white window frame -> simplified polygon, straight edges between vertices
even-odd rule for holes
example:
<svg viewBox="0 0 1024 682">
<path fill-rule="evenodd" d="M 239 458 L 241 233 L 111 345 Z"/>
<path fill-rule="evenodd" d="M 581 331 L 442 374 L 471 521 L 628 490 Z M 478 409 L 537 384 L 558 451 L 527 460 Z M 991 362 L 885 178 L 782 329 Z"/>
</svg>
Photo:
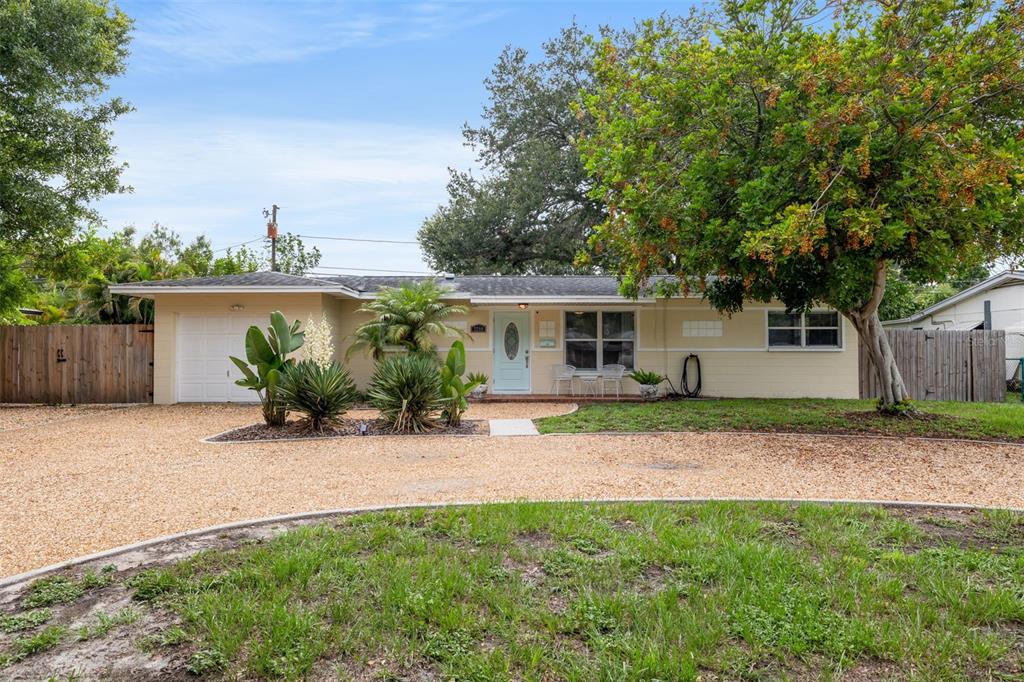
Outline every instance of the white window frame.
<svg viewBox="0 0 1024 682">
<path fill-rule="evenodd" d="M 801 314 L 800 327 L 770 327 L 769 322 L 770 314 L 774 312 L 781 313 L 787 312 L 784 308 L 766 308 L 764 320 L 765 326 L 765 349 L 774 352 L 837 352 L 845 350 L 845 336 L 843 332 L 843 317 L 837 311 L 830 309 L 813 309 Z M 836 330 L 838 343 L 834 346 L 806 346 L 807 330 L 826 330 Z M 770 345 L 770 333 L 771 329 L 800 329 L 800 345 Z M 837 326 L 824 327 L 820 326 L 808 327 L 807 322 L 807 314 L 824 313 L 835 314 L 837 319 Z"/>
<path fill-rule="evenodd" d="M 595 374 L 599 372 L 604 363 L 603 352 L 603 342 L 609 341 L 633 342 L 633 367 L 627 367 L 627 371 L 631 371 L 637 368 L 637 354 L 639 350 L 639 317 L 637 309 L 627 309 L 623 310 L 590 308 L 574 308 L 572 309 L 563 309 L 562 314 L 563 337 L 562 342 L 563 362 L 568 362 L 568 346 L 569 342 L 592 341 L 596 344 L 597 367 L 593 369 L 578 369 L 577 374 Z M 603 333 L 603 315 L 605 313 L 628 313 L 633 315 L 633 338 L 604 338 Z M 577 313 L 597 313 L 596 338 L 568 338 L 568 330 L 567 315 Z"/>
</svg>

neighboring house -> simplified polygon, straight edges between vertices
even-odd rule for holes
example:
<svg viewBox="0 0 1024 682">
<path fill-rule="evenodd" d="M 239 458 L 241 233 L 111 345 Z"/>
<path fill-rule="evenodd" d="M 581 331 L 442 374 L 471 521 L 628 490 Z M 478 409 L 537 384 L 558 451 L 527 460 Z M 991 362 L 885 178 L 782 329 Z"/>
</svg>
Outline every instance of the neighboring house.
<svg viewBox="0 0 1024 682">
<path fill-rule="evenodd" d="M 1004 330 L 1006 334 L 1007 379 L 1011 379 L 1019 370 L 1019 360 L 1024 354 L 1024 272 L 1014 271 L 1003 271 L 907 318 L 883 322 L 884 326 L 890 328 L 964 330 L 985 329 Z"/>
<path fill-rule="evenodd" d="M 704 396 L 857 398 L 858 392 L 858 350 L 854 328 L 834 311 L 822 310 L 804 314 L 786 314 L 783 305 L 752 304 L 732 316 L 720 315 L 698 297 L 628 299 L 619 295 L 615 278 L 598 276 L 440 276 L 436 279 L 452 290 L 448 298 L 468 306 L 469 313 L 452 321 L 472 336 L 466 342 L 468 370 L 489 374 L 492 393 L 552 393 L 552 367 L 564 363 L 575 365 L 579 373 L 594 372 L 603 364 L 617 363 L 667 374 L 678 388 L 684 359 L 691 353 L 699 354 Z M 154 299 L 155 305 L 154 402 L 163 403 L 194 401 L 250 401 L 253 393 L 233 384 L 240 374 L 226 356 L 244 356 L 244 333 L 249 325 L 268 326 L 268 314 L 275 309 L 303 322 L 324 312 L 332 324 L 338 359 L 343 359 L 349 335 L 369 317 L 357 309 L 383 286 L 396 286 L 410 277 L 349 277 L 313 278 L 266 272 L 230 276 L 143 282 L 111 286 L 111 292 Z M 365 388 L 373 368 L 372 359 L 359 355 L 349 362 L 355 382 Z M 624 391 L 637 393 L 637 385 L 627 378 Z M 444 352 L 451 339 L 437 339 L 439 350 Z"/>
</svg>

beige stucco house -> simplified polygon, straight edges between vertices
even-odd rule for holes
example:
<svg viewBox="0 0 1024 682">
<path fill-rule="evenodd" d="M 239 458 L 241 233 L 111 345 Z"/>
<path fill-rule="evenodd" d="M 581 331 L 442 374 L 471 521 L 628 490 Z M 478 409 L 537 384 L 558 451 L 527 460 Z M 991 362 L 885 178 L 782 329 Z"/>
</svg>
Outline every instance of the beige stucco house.
<svg viewBox="0 0 1024 682">
<path fill-rule="evenodd" d="M 596 372 L 601 365 L 617 363 L 668 375 L 678 388 L 684 359 L 692 352 L 700 357 L 704 395 L 724 397 L 858 397 L 856 332 L 843 317 L 830 310 L 788 315 L 782 305 L 751 304 L 732 316 L 720 315 L 698 297 L 628 299 L 619 295 L 615 278 L 598 276 L 445 276 L 437 280 L 451 290 L 447 297 L 468 307 L 469 313 L 452 321 L 470 335 L 466 344 L 468 369 L 490 375 L 492 394 L 550 394 L 555 365 L 572 364 L 580 375 Z M 326 314 L 332 326 L 339 360 L 343 360 L 351 333 L 369 317 L 357 310 L 384 286 L 397 286 L 405 277 L 353 277 L 310 278 L 274 273 L 252 273 L 243 275 L 135 283 L 111 287 L 113 293 L 153 298 L 155 305 L 154 401 L 158 403 L 252 401 L 253 393 L 234 384 L 240 373 L 228 360 L 229 354 L 244 357 L 244 334 L 249 325 L 268 326 L 268 313 L 280 309 L 288 318 L 303 321 Z M 348 362 L 355 381 L 364 388 L 374 367 L 371 359 L 357 355 Z M 639 387 L 628 378 L 622 389 L 635 394 Z M 438 339 L 439 351 L 444 352 L 450 340 Z"/>
<path fill-rule="evenodd" d="M 963 330 L 985 329 L 1004 330 L 1006 334 L 1006 344 L 1007 380 L 1019 372 L 1020 358 L 1024 356 L 1024 272 L 1008 270 L 996 274 L 981 282 L 935 304 L 907 318 L 883 322 L 888 328 Z"/>
</svg>

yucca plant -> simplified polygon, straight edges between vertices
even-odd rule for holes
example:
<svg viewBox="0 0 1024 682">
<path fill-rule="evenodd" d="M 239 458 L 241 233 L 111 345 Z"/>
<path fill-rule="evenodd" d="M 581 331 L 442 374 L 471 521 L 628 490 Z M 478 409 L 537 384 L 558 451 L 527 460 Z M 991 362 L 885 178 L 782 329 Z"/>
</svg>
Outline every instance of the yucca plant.
<svg viewBox="0 0 1024 682">
<path fill-rule="evenodd" d="M 284 369 L 277 390 L 277 399 L 284 408 L 304 415 L 311 431 L 322 434 L 325 426 L 335 421 L 342 415 L 358 400 L 358 391 L 347 369 L 335 361 L 323 365 L 315 360 L 307 359 Z"/>
<path fill-rule="evenodd" d="M 436 360 L 420 354 L 405 354 L 384 359 L 376 365 L 367 394 L 370 404 L 380 411 L 382 419 L 389 424 L 394 432 L 424 432 L 437 427 L 436 415 L 445 405 L 442 395 L 442 385 L 441 374 Z"/>
</svg>

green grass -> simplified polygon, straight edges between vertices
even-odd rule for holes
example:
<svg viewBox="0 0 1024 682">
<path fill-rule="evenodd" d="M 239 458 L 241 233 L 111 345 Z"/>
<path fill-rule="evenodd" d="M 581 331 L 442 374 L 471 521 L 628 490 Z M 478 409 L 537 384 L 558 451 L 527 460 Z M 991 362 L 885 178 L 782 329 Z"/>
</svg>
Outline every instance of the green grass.
<svg viewBox="0 0 1024 682">
<path fill-rule="evenodd" d="M 300 679 L 336 667 L 340 679 L 401 679 L 412 675 L 463 680 L 560 680 L 837 679 L 848 671 L 859 680 L 893 675 L 913 680 L 1022 679 L 1024 666 L 1024 516 L 1003 511 L 959 516 L 868 507 L 725 502 L 694 504 L 516 504 L 375 513 L 341 518 L 337 523 L 298 528 L 266 542 L 230 551 L 208 551 L 173 566 L 145 571 L 131 582 L 135 597 L 149 608 L 172 609 L 185 620 L 172 640 L 192 639 L 189 671 L 241 678 Z"/>
<path fill-rule="evenodd" d="M 571 414 L 536 420 L 540 433 L 575 433 L 613 431 L 777 431 L 819 433 L 850 433 L 1008 440 L 1024 440 L 1024 407 L 1019 402 L 987 403 L 917 402 L 922 418 L 885 417 L 875 412 L 873 400 L 790 399 L 708 399 L 683 401 L 663 401 L 647 403 L 608 403 L 585 405 Z"/>
<path fill-rule="evenodd" d="M 57 575 L 37 580 L 32 584 L 22 602 L 22 607 L 33 608 L 74 602 L 88 591 L 93 589 L 110 585 L 113 581 L 113 567 L 105 567 L 101 572 L 87 571 L 80 580 L 61 575 Z"/>
</svg>

